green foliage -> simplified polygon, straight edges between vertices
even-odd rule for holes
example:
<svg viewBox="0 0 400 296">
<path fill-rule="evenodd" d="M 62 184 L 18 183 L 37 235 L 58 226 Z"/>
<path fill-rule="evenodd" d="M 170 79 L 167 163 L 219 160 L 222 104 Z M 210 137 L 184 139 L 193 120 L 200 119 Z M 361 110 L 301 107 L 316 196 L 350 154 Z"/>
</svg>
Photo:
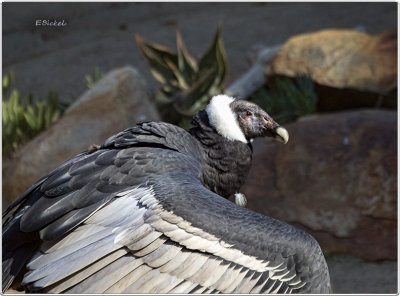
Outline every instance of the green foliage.
<svg viewBox="0 0 400 296">
<path fill-rule="evenodd" d="M 196 61 L 188 52 L 179 31 L 177 31 L 176 44 L 177 42 L 177 54 L 167 47 L 154 43 L 145 41 L 141 36 L 136 35 L 136 41 L 150 68 L 151 73 L 158 81 L 162 83 L 162 87 L 156 95 L 156 101 L 161 114 L 165 120 L 187 127 L 188 118 L 190 118 L 199 110 L 205 107 L 211 97 L 222 92 L 224 79 L 227 71 L 227 59 L 221 35 L 221 26 L 219 26 L 214 36 L 212 43 L 206 52 Z"/>
<path fill-rule="evenodd" d="M 58 94 L 54 92 L 49 93 L 44 100 L 40 100 L 34 103 L 31 94 L 25 102 L 22 102 L 19 92 L 12 87 L 14 77 L 12 73 L 11 73 L 3 77 L 2 82 L 3 99 L 2 106 L 2 144 L 3 154 L 6 155 L 12 152 L 19 144 L 32 138 L 47 128 L 60 117 L 65 107 L 59 103 Z"/>
<path fill-rule="evenodd" d="M 284 123 L 296 120 L 300 116 L 315 113 L 318 99 L 314 89 L 313 81 L 306 74 L 299 74 L 293 79 L 285 77 L 279 77 L 275 79 L 273 89 L 268 89 L 265 87 L 261 88 L 251 95 L 251 100 L 258 104 L 280 123 Z"/>
<path fill-rule="evenodd" d="M 93 87 L 104 75 L 105 74 L 100 71 L 99 67 L 96 66 L 93 70 L 93 71 L 92 75 L 88 74 L 85 75 L 86 83 L 86 84 L 89 89 Z"/>
<path fill-rule="evenodd" d="M 14 80 L 14 73 L 12 71 L 7 75 L 5 75 L 2 79 L 2 93 L 3 97 L 10 91 L 12 84 Z"/>
</svg>

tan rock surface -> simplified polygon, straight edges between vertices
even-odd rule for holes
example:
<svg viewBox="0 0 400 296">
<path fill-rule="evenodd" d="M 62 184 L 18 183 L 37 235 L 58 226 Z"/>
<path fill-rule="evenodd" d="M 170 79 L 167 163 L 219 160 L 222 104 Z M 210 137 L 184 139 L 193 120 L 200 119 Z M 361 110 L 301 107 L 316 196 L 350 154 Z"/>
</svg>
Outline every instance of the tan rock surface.
<svg viewBox="0 0 400 296">
<path fill-rule="evenodd" d="M 112 71 L 91 89 L 85 92 L 66 112 L 63 117 L 47 130 L 25 145 L 14 154 L 12 158 L 3 162 L 3 206 L 8 204 L 26 190 L 29 186 L 63 162 L 73 156 L 85 150 L 92 144 L 100 144 L 110 136 L 141 121 L 148 120 L 159 120 L 158 114 L 150 102 L 146 92 L 145 83 L 141 76 L 134 68 L 124 67 Z"/>
<path fill-rule="evenodd" d="M 248 207 L 262 213 L 305 228 L 315 236 L 325 252 L 347 252 L 369 260 L 388 259 L 397 259 L 397 113 L 393 111 L 363 110 L 358 111 L 309 116 L 286 126 L 290 136 L 289 142 L 285 146 L 265 140 L 255 141 L 253 166 L 243 190 L 249 201 Z"/>
<path fill-rule="evenodd" d="M 355 89 L 361 91 L 369 91 L 377 93 L 387 93 L 397 87 L 397 30 L 387 31 L 379 35 L 374 36 L 354 30 L 324 30 L 316 32 L 298 35 L 291 38 L 284 44 L 274 60 L 266 69 L 267 75 L 282 75 L 293 77 L 299 73 L 309 73 L 314 81 L 322 85 L 343 89 L 344 88 Z"/>
</svg>

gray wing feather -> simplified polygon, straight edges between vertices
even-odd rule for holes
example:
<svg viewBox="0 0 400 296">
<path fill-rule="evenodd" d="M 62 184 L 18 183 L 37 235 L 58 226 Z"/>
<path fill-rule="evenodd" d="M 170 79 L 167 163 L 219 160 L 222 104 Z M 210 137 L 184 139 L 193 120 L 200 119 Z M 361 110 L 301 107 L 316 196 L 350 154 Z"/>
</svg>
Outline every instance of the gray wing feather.
<svg viewBox="0 0 400 296">
<path fill-rule="evenodd" d="M 158 238 L 145 247 L 134 253 L 135 256 L 142 257 L 154 251 L 167 241 L 167 238 Z M 130 246 L 127 247 L 130 248 Z"/>
<path fill-rule="evenodd" d="M 80 240 L 93 234 L 104 229 L 102 226 L 96 225 L 85 224 L 83 225 L 67 235 L 60 238 L 61 239 L 50 241 L 45 241 L 41 244 L 40 249 L 40 253 L 44 254 L 53 252 L 61 249 Z"/>
<path fill-rule="evenodd" d="M 189 281 L 185 281 L 170 291 L 169 293 L 174 294 L 186 294 L 193 290 L 197 285 L 196 283 L 192 283 Z"/>
<path fill-rule="evenodd" d="M 104 293 L 108 289 L 114 285 L 118 285 L 118 283 L 123 287 L 129 277 L 131 273 L 143 264 L 143 260 L 138 260 L 132 255 L 128 253 L 128 254 L 122 257 L 108 265 L 102 269 L 86 278 L 81 282 L 65 292 L 75 294 L 83 294 L 100 293 Z"/>
<path fill-rule="evenodd" d="M 55 285 L 49 287 L 44 290 L 45 292 L 50 293 L 57 294 L 65 291 L 81 282 L 92 275 L 104 269 L 118 261 L 120 258 L 128 253 L 128 250 L 124 249 L 119 249 L 100 259 L 94 263 L 83 269 L 79 272 L 67 278 L 63 281 Z M 131 259 L 128 261 L 132 261 Z"/>
<path fill-rule="evenodd" d="M 134 188 L 121 194 L 109 204 L 96 212 L 74 231 L 33 258 L 27 266 L 29 270 L 24 279 L 24 283 L 37 288 L 43 288 L 48 291 L 76 293 L 155 293 L 159 291 L 168 292 L 223 292 L 227 293 L 290 292 L 305 284 L 283 263 L 273 266 L 252 256 L 246 255 L 229 244 L 185 222 L 173 213 L 165 210 L 157 200 L 151 188 Z M 203 246 L 202 251 L 192 252 L 189 248 L 195 249 L 196 244 Z M 208 237 L 211 246 L 203 243 Z M 164 233 L 160 229 L 170 229 Z M 59 265 L 67 267 L 60 270 Z M 185 232 L 187 228 L 194 232 Z"/>
<path fill-rule="evenodd" d="M 96 230 L 96 232 L 90 235 L 85 236 L 85 237 L 80 239 L 72 240 L 72 243 L 66 246 L 62 247 L 61 246 L 53 251 L 31 259 L 27 266 L 28 268 L 32 269 L 36 269 L 43 265 L 44 265 L 48 262 L 56 261 L 73 253 L 88 246 L 89 245 L 94 243 L 106 237 L 110 234 L 108 229 L 100 226 L 96 226 L 92 228 Z"/>
<path fill-rule="evenodd" d="M 38 269 L 35 269 L 24 277 L 23 284 L 27 284 L 34 281 L 34 287 L 43 287 L 54 283 L 76 272 L 109 253 L 121 247 L 113 243 L 114 237 L 109 234 L 108 236 L 97 241 L 62 258 L 47 264 Z M 63 265 L 63 269 L 59 267 Z"/>
</svg>

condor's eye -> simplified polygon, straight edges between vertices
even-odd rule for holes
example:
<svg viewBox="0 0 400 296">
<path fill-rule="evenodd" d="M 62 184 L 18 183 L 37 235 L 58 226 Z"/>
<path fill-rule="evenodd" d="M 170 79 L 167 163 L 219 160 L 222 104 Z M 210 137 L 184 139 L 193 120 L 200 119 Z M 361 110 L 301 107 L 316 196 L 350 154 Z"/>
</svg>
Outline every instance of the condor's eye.
<svg viewBox="0 0 400 296">
<path fill-rule="evenodd" d="M 251 116 L 254 114 L 252 112 L 248 111 L 247 112 L 246 110 L 245 115 L 246 118 Z"/>
</svg>

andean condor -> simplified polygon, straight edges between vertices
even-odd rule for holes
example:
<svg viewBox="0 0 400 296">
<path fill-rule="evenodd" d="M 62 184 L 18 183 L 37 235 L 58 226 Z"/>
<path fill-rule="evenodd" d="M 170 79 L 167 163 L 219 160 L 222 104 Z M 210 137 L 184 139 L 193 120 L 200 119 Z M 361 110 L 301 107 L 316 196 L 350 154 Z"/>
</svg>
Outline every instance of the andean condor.
<svg viewBox="0 0 400 296">
<path fill-rule="evenodd" d="M 288 142 L 288 133 L 257 105 L 223 95 L 212 97 L 206 109 L 197 113 L 193 119 L 194 127 L 188 132 L 176 126 L 161 122 L 141 123 L 109 138 L 99 147 L 82 153 L 62 164 L 27 190 L 3 213 L 3 292 L 11 286 L 31 292 L 68 293 L 317 293 L 330 293 L 330 283 L 327 265 L 318 243 L 308 234 L 287 224 L 237 205 L 226 198 L 235 195 L 243 203 L 243 196 L 238 192 L 249 170 L 252 157 L 251 140 L 256 137 L 269 136 L 284 142 Z"/>
</svg>

